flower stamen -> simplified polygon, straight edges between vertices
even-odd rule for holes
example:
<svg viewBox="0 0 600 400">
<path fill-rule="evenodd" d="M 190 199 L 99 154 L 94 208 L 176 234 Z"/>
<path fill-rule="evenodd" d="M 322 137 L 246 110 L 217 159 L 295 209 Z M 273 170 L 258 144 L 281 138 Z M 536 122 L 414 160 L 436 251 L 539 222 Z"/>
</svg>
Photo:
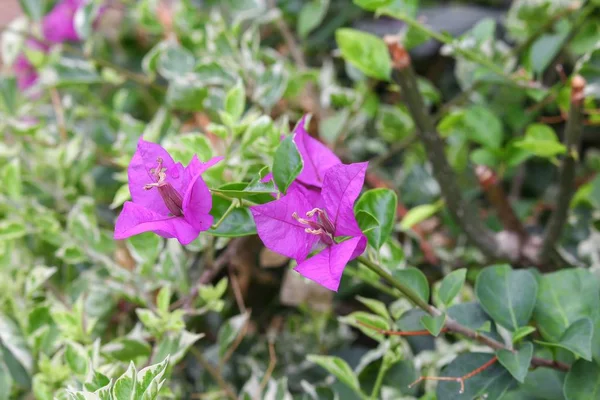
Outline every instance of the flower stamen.
<svg viewBox="0 0 600 400">
<path fill-rule="evenodd" d="M 150 170 L 150 172 L 158 181 L 144 185 L 144 190 L 150 190 L 156 187 L 164 203 L 170 212 L 175 216 L 183 216 L 182 201 L 182 197 L 172 185 L 166 181 L 166 170 L 168 169 L 162 167 L 163 160 L 159 157 L 157 160 L 157 167 Z"/>
</svg>

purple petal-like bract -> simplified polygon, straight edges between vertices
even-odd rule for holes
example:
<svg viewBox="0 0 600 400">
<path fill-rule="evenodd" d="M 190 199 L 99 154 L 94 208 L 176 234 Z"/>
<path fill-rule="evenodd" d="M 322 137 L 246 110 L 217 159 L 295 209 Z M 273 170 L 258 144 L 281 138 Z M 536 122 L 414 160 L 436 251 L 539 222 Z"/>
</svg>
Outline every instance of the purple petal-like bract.
<svg viewBox="0 0 600 400">
<path fill-rule="evenodd" d="M 306 212 L 310 211 L 313 207 L 299 190 L 290 190 L 288 194 L 275 201 L 260 205 L 251 207 L 251 212 L 254 218 L 257 228 L 258 235 L 266 246 L 273 251 L 294 259 L 301 261 L 305 259 L 311 251 L 318 240 L 317 236 L 305 232 L 306 227 L 291 216 L 295 213 L 302 217 L 305 217 Z"/>
<path fill-rule="evenodd" d="M 306 119 L 305 115 L 297 125 L 294 134 L 294 141 L 305 165 L 296 179 L 303 184 L 313 186 L 321 189 L 326 171 L 333 166 L 341 163 L 340 159 L 329 149 L 322 143 L 310 136 L 306 131 L 304 127 Z"/>
<path fill-rule="evenodd" d="M 117 220 L 115 230 L 115 239 L 123 239 L 147 231 L 151 231 L 165 238 L 177 238 L 183 245 L 188 244 L 196 238 L 201 231 L 209 230 L 214 218 L 209 213 L 212 207 L 212 198 L 209 190 L 201 176 L 206 169 L 220 161 L 223 157 L 216 157 L 203 164 L 195 155 L 187 167 L 175 162 L 165 149 L 156 143 L 147 142 L 140 138 L 137 148 L 128 168 L 128 178 L 132 202 L 126 202 L 122 211 Z M 170 185 L 180 198 L 182 213 L 175 215 L 171 213 L 159 191 L 156 187 L 145 188 L 147 184 L 155 185 L 160 183 L 157 177 L 159 165 L 165 179 L 162 183 Z"/>
<path fill-rule="evenodd" d="M 251 207 L 259 236 L 267 248 L 296 260 L 299 265 L 294 269 L 305 277 L 314 281 L 331 290 L 337 291 L 345 265 L 351 260 L 363 253 L 368 242 L 359 227 L 352 207 L 362 188 L 368 163 L 356 163 L 351 165 L 337 164 L 329 168 L 324 175 L 320 192 L 300 182 L 295 182 L 289 187 L 286 195 L 275 201 L 262 205 Z M 339 243 L 335 242 L 332 238 L 341 236 L 350 238 Z M 311 251 L 320 247 L 322 250 L 310 258 L 306 258 Z"/>
<path fill-rule="evenodd" d="M 18 87 L 20 90 L 24 90 L 32 86 L 37 80 L 38 74 L 34 66 L 30 62 L 24 54 L 20 54 L 16 59 L 13 65 L 17 82 Z"/>
<path fill-rule="evenodd" d="M 68 41 L 76 41 L 80 39 L 75 29 L 74 17 L 77 10 L 83 3 L 83 0 L 63 0 L 58 2 L 55 6 L 43 19 L 42 24 L 43 36 L 48 42 L 55 43 L 62 43 Z"/>
<path fill-rule="evenodd" d="M 329 169 L 325 175 L 323 187 L 321 194 L 324 202 L 325 210 L 336 228 L 335 236 L 356 236 L 362 234 L 355 218 L 353 206 L 363 187 L 368 162 L 345 165 L 346 164 L 340 164 Z"/>
<path fill-rule="evenodd" d="M 300 263 L 294 270 L 303 276 L 333 291 L 337 291 L 339 287 L 344 268 L 348 262 L 352 259 L 356 249 L 361 243 L 363 237 L 355 237 L 343 242 L 335 244 L 326 248 L 316 255 Z M 361 252 L 364 251 L 364 245 Z"/>
</svg>

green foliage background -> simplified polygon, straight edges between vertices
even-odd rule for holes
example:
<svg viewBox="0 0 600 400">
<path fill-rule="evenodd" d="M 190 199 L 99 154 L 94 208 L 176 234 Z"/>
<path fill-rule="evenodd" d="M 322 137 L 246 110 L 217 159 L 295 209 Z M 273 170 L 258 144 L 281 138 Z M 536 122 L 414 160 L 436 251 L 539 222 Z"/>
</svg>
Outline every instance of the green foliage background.
<svg viewBox="0 0 600 400">
<path fill-rule="evenodd" d="M 92 22 L 100 0 L 92 0 L 75 18 L 82 42 L 56 46 L 47 54 L 31 54 L 40 73 L 36 96 L 19 91 L 9 66 L 27 38 L 40 32 L 36 23 L 53 2 L 22 0 L 24 16 L 3 29 L 2 53 L 7 65 L 0 77 L 0 326 L 0 399 L 345 399 L 449 399 L 572 400 L 600 398 L 600 157 L 597 136 L 600 65 L 600 1 L 515 1 L 505 16 L 503 36 L 494 18 L 482 18 L 458 36 L 440 32 L 414 18 L 431 3 L 414 0 L 289 0 L 272 3 L 256 0 L 158 2 L 154 0 L 111 2 L 98 26 Z M 280 139 L 304 113 L 312 113 L 311 130 L 346 162 L 370 160 L 370 179 L 354 210 L 370 241 L 366 259 L 441 312 L 430 317 L 364 263 L 352 262 L 346 269 L 339 293 L 334 295 L 304 281 L 289 268 L 289 262 L 263 249 L 246 202 L 268 202 L 274 187 L 258 182 L 271 169 L 282 192 L 298 173 L 298 155 L 291 141 Z M 473 174 L 474 165 L 487 166 L 497 177 L 529 235 L 541 235 L 559 190 L 558 170 L 568 155 L 578 160 L 576 186 L 558 248 L 564 262 L 547 269 L 512 259 L 496 260 L 468 242 L 432 174 L 416 121 L 392 75 L 392 64 L 385 42 L 377 35 L 356 29 L 356 21 L 374 21 L 391 29 L 409 51 L 431 39 L 443 43 L 441 55 L 413 56 L 427 115 L 445 141 L 444 151 L 465 198 L 480 201 L 467 210 L 493 231 L 502 233 L 504 220 Z M 176 160 L 186 164 L 195 153 L 202 161 L 221 154 L 226 160 L 203 175 L 213 194 L 213 214 L 220 224 L 185 247 L 149 233 L 118 242 L 112 239 L 115 217 L 129 196 L 126 169 L 140 135 L 167 148 Z M 576 73 L 585 78 L 583 151 L 566 148 L 564 120 L 571 106 L 570 80 Z M 464 335 L 439 333 L 449 320 L 505 344 L 508 349 L 495 349 Z M 420 376 L 463 377 L 496 357 L 497 362 L 466 380 L 463 394 L 457 381 L 427 381 L 407 387 Z M 433 334 L 412 337 L 388 336 L 379 330 L 429 331 Z M 532 368 L 532 356 L 567 365 Z M 403 26 L 389 25 L 394 18 L 407 22 Z M 562 64 L 565 78 L 555 69 Z"/>
</svg>

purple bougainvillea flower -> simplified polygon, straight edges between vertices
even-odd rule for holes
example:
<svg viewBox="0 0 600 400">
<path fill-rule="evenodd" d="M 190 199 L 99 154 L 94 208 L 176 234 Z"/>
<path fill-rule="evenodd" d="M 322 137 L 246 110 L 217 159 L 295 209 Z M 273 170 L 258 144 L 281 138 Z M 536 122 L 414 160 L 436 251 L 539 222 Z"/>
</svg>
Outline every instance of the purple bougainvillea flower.
<svg viewBox="0 0 600 400">
<path fill-rule="evenodd" d="M 347 263 L 364 252 L 368 241 L 359 227 L 354 214 L 353 205 L 362 188 L 368 163 L 338 164 L 329 168 L 323 177 L 321 194 L 316 202 L 307 198 L 300 185 L 294 187 L 290 186 L 286 195 L 277 200 L 251 208 L 259 236 L 267 248 L 271 250 L 296 260 L 298 264 L 295 270 L 307 278 L 333 291 L 337 291 L 343 271 Z M 307 258 L 313 250 L 320 250 L 314 256 Z M 338 237 L 348 237 L 348 239 L 340 242 Z"/>
<path fill-rule="evenodd" d="M 203 164 L 195 154 L 187 168 L 180 163 L 175 163 L 167 151 L 158 144 L 147 142 L 140 138 L 136 151 L 128 168 L 129 187 L 132 200 L 125 203 L 123 209 L 116 222 L 114 239 L 123 239 L 144 232 L 151 231 L 165 238 L 177 238 L 181 244 L 186 245 L 193 241 L 201 231 L 209 230 L 214 218 L 209 214 L 212 207 L 212 197 L 201 175 L 205 170 L 220 161 L 223 157 L 216 157 Z"/>
<path fill-rule="evenodd" d="M 83 0 L 63 0 L 58 2 L 52 10 L 43 18 L 42 25 L 43 36 L 48 42 L 55 43 L 62 43 L 68 41 L 77 41 L 80 39 L 75 28 L 74 18 L 77 10 L 83 3 Z"/>
<path fill-rule="evenodd" d="M 323 183 L 324 177 L 328 169 L 341 163 L 340 159 L 328 148 L 324 144 L 310 136 L 304 128 L 307 116 L 305 115 L 297 125 L 294 131 L 294 141 L 303 160 L 304 164 L 303 168 L 296 180 L 305 185 L 321 188 Z"/>
<path fill-rule="evenodd" d="M 24 90 L 32 86 L 37 80 L 38 74 L 35 68 L 28 59 L 25 55 L 21 54 L 17 56 L 17 57 L 13 65 L 17 82 L 18 87 L 20 90 Z"/>
</svg>

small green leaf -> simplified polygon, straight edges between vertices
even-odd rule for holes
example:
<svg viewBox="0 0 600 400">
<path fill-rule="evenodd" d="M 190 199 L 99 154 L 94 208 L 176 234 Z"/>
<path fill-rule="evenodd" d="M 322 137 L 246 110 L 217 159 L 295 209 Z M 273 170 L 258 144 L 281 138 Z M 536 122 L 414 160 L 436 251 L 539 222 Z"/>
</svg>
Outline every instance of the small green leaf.
<svg viewBox="0 0 600 400">
<path fill-rule="evenodd" d="M 273 172 L 273 178 L 281 193 L 285 193 L 290 184 L 293 182 L 303 169 L 303 161 L 294 142 L 292 137 L 288 135 L 281 143 L 275 152 L 272 170 Z"/>
<path fill-rule="evenodd" d="M 374 312 L 384 318 L 389 319 L 390 317 L 386 305 L 382 302 L 378 300 L 367 298 L 360 296 L 356 296 L 356 299 L 362 303 Z"/>
<path fill-rule="evenodd" d="M 566 377 L 563 389 L 566 400 L 589 400 L 597 398 L 600 393 L 600 365 L 582 360 L 577 360 L 571 367 Z"/>
<path fill-rule="evenodd" d="M 220 224 L 216 229 L 211 229 L 206 232 L 210 234 L 219 237 L 238 237 L 256 234 L 256 225 L 249 209 L 245 207 L 235 207 L 230 213 Z M 213 195 L 213 206 L 211 212 L 214 218 L 214 224 L 218 221 L 230 207 L 231 201 Z"/>
<path fill-rule="evenodd" d="M 194 69 L 195 61 L 194 55 L 189 50 L 177 45 L 169 45 L 160 55 L 158 61 L 158 70 L 162 76 L 169 80 L 172 80 L 182 76 L 190 72 Z"/>
<path fill-rule="evenodd" d="M 405 230 L 409 230 L 415 225 L 431 217 L 437 213 L 443 203 L 439 202 L 434 204 L 425 204 L 417 206 L 412 208 L 405 214 L 400 223 L 401 229 Z"/>
<path fill-rule="evenodd" d="M 322 22 L 327 12 L 329 4 L 329 0 L 313 0 L 303 5 L 298 16 L 297 25 L 297 31 L 301 38 L 305 38 L 312 31 Z"/>
<path fill-rule="evenodd" d="M 342 359 L 338 357 L 332 356 L 307 355 L 307 360 L 320 366 L 336 377 L 341 382 L 356 392 L 360 392 L 360 387 L 358 379 L 348 364 Z"/>
<path fill-rule="evenodd" d="M 497 350 L 496 353 L 499 362 L 510 372 L 512 376 L 520 382 L 523 383 L 528 372 L 530 363 L 533 355 L 533 345 L 529 342 L 525 342 L 518 351 L 514 352 L 504 349 Z"/>
<path fill-rule="evenodd" d="M 387 46 L 383 40 L 376 36 L 356 30 L 348 28 L 341 28 L 336 31 L 335 37 L 344 59 L 368 76 L 374 78 L 387 81 L 390 79 L 391 69 L 391 61 Z"/>
<path fill-rule="evenodd" d="M 360 197 L 355 206 L 355 211 L 358 215 L 361 211 L 366 212 L 375 218 L 379 225 L 371 230 L 365 233 L 371 245 L 377 249 L 380 249 L 390 236 L 396 219 L 397 200 L 397 196 L 395 192 L 389 189 L 382 189 L 376 189 L 368 190 Z M 362 218 L 364 224 L 364 215 Z"/>
<path fill-rule="evenodd" d="M 65 360 L 71 371 L 78 375 L 83 376 L 87 374 L 90 363 L 88 354 L 84 348 L 80 344 L 73 342 L 69 341 L 66 346 L 65 355 Z"/>
<path fill-rule="evenodd" d="M 446 314 L 444 313 L 438 316 L 434 317 L 430 315 L 425 315 L 421 317 L 421 323 L 433 336 L 437 337 L 440 333 L 445 323 L 446 318 Z"/>
<path fill-rule="evenodd" d="M 17 239 L 22 237 L 26 235 L 27 231 L 25 226 L 22 222 L 14 220 L 5 220 L 0 222 L 0 241 L 5 241 Z"/>
<path fill-rule="evenodd" d="M 371 313 L 360 311 L 356 311 L 342 317 L 338 317 L 338 320 L 342 323 L 350 325 L 362 331 L 366 335 L 377 341 L 382 341 L 384 338 L 383 334 L 379 333 L 376 329 L 381 330 L 385 330 L 389 329 L 388 319 Z"/>
<path fill-rule="evenodd" d="M 470 108 L 465 112 L 463 122 L 464 122 L 467 135 L 470 139 L 488 148 L 498 148 L 501 146 L 503 139 L 503 128 L 500 119 L 492 112 L 488 108 L 477 105 Z"/>
<path fill-rule="evenodd" d="M 407 285 L 414 291 L 418 294 L 420 298 L 426 302 L 430 301 L 429 300 L 429 296 L 430 292 L 428 281 L 425 275 L 419 269 L 412 267 L 408 267 L 410 268 L 394 270 L 393 274 L 394 278 Z"/>
<path fill-rule="evenodd" d="M 385 7 L 390 5 L 395 1 L 393 0 L 353 0 L 353 3 L 360 7 L 369 11 L 374 11 L 378 9 L 378 8 Z"/>
<path fill-rule="evenodd" d="M 117 360 L 125 362 L 138 359 L 138 358 L 150 356 L 152 348 L 148 343 L 140 339 L 125 337 L 118 338 L 102 346 L 101 350 L 103 354 L 111 357 Z"/>
<path fill-rule="evenodd" d="M 529 271 L 525 270 L 514 271 L 509 265 L 495 265 L 484 269 L 477 278 L 475 289 L 477 296 L 486 312 L 497 322 L 512 331 L 526 325 L 530 319 L 535 305 L 538 286 L 535 278 Z"/>
<path fill-rule="evenodd" d="M 537 341 L 537 343 L 552 347 L 558 347 L 563 348 L 584 359 L 590 361 L 592 360 L 592 348 L 593 324 L 590 318 L 583 318 L 574 322 L 566 330 L 558 343 Z"/>
<path fill-rule="evenodd" d="M 528 126 L 524 138 L 514 143 L 514 146 L 521 149 L 526 150 L 536 156 L 546 158 L 551 158 L 566 152 L 566 147 L 561 143 L 560 143 L 556 134 L 550 126 L 536 123 Z"/>
<path fill-rule="evenodd" d="M 19 159 L 14 159 L 5 165 L 1 172 L 2 186 L 3 191 L 13 200 L 17 200 L 21 198 L 22 194 L 22 187 L 21 168 L 20 164 Z"/>
<path fill-rule="evenodd" d="M 157 296 L 157 300 L 156 300 L 158 311 L 163 314 L 168 314 L 169 310 L 170 303 L 172 292 L 171 294 L 171 289 L 169 285 L 166 285 L 161 288 Z"/>
<path fill-rule="evenodd" d="M 112 394 L 114 399 L 125 400 L 136 400 L 136 370 L 135 365 L 131 362 L 126 372 L 120 377 L 116 380 L 112 390 Z"/>
<path fill-rule="evenodd" d="M 230 347 L 238 336 L 238 335 L 242 334 L 242 330 L 244 326 L 247 322 L 249 318 L 249 313 L 245 313 L 233 317 L 228 320 L 223 324 L 219 330 L 218 336 L 219 352 L 219 357 L 222 359 L 227 352 Z"/>
<path fill-rule="evenodd" d="M 444 305 L 448 306 L 451 302 L 461 290 L 464 284 L 467 272 L 467 268 L 462 268 L 452 272 L 446 276 L 443 280 L 439 289 L 438 294 L 440 300 Z"/>
<path fill-rule="evenodd" d="M 48 0 L 19 0 L 21 10 L 34 21 L 40 21 L 44 15 L 46 15 L 51 9 L 53 2 Z"/>
<path fill-rule="evenodd" d="M 137 373 L 137 388 L 138 396 L 142 396 L 142 398 L 156 398 L 150 395 L 153 390 L 161 380 L 166 371 L 169 361 L 168 355 L 162 362 L 144 368 Z M 153 382 L 155 386 L 153 387 Z"/>
<path fill-rule="evenodd" d="M 238 80 L 238 83 L 228 91 L 225 100 L 225 110 L 236 122 L 240 119 L 243 114 L 245 107 L 246 98 L 245 89 L 242 82 Z"/>
<path fill-rule="evenodd" d="M 536 331 L 536 328 L 535 328 L 531 326 L 524 326 L 519 328 L 514 332 L 513 333 L 512 338 L 512 342 L 515 343 L 519 342 L 522 339 L 527 336 Z"/>
<path fill-rule="evenodd" d="M 194 112 L 202 110 L 204 102 L 208 94 L 208 89 L 194 74 L 189 74 L 182 76 L 178 76 L 170 81 L 166 96 L 166 104 L 172 109 Z"/>
</svg>

